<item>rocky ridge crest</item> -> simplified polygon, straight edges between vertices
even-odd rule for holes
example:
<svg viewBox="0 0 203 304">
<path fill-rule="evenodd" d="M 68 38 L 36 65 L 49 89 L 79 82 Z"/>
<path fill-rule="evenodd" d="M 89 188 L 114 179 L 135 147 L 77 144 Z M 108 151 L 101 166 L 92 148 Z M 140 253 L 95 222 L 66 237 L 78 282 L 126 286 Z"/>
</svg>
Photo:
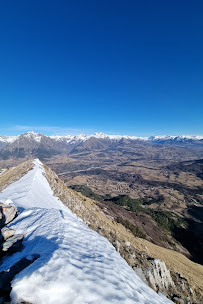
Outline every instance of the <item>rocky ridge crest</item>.
<svg viewBox="0 0 203 304">
<path fill-rule="evenodd" d="M 108 239 L 120 254 L 143 280 L 155 290 L 164 293 L 176 303 L 200 303 L 202 302 L 202 295 L 203 288 L 202 284 L 203 272 L 203 267 L 192 262 L 182 255 L 176 252 L 159 247 L 143 239 L 137 238 L 121 224 L 117 223 L 109 217 L 97 206 L 93 200 L 89 199 L 78 193 L 66 187 L 66 186 L 50 168 L 44 165 L 45 171 L 45 175 L 54 194 L 58 198 L 87 225 L 94 230 Z M 26 173 L 34 167 L 32 161 L 28 161 L 15 168 L 5 171 L 0 177 L 0 191 L 22 177 Z"/>
</svg>

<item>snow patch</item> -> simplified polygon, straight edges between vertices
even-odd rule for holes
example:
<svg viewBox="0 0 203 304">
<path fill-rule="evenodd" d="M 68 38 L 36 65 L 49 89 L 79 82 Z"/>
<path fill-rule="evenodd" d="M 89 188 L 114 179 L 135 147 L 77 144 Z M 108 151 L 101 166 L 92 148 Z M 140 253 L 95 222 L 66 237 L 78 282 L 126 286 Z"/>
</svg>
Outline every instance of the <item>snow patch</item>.
<svg viewBox="0 0 203 304">
<path fill-rule="evenodd" d="M 0 171 L 0 175 L 1 175 L 8 169 L 3 169 Z"/>
<path fill-rule="evenodd" d="M 6 136 L 0 135 L 0 142 L 9 143 L 11 143 L 15 141 L 18 137 L 19 136 Z"/>
</svg>

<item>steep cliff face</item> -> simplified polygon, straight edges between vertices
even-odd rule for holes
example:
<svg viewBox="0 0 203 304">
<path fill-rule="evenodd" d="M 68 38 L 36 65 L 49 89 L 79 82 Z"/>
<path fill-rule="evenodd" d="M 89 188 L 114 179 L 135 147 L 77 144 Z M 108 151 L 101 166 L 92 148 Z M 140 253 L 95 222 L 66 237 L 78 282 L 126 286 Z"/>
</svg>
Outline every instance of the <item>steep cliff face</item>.
<svg viewBox="0 0 203 304">
<path fill-rule="evenodd" d="M 148 282 L 151 287 L 155 290 L 161 290 L 166 292 L 171 289 L 175 289 L 175 285 L 171 276 L 170 272 L 167 268 L 164 262 L 163 262 L 158 259 L 151 259 L 150 262 L 149 267 L 143 268 L 139 268 L 138 266 L 136 270 L 135 268 L 136 273 L 141 277 L 147 282 Z"/>
</svg>

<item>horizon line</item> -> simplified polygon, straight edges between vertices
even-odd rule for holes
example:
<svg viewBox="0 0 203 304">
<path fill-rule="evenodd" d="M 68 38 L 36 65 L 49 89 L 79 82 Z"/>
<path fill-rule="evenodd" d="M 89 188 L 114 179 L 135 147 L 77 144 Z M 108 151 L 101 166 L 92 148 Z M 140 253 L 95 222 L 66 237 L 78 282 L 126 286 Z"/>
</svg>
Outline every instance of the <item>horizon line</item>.
<svg viewBox="0 0 203 304">
<path fill-rule="evenodd" d="M 105 133 L 101 131 L 100 132 L 96 132 L 89 134 L 83 132 L 81 133 L 78 132 L 77 134 L 69 134 L 73 132 L 67 133 L 52 134 L 50 135 L 46 134 L 46 132 L 38 132 L 31 130 L 29 131 L 23 132 L 19 134 L 15 135 L 10 135 L 0 134 L 0 136 L 13 137 L 17 137 L 24 134 L 29 133 L 42 134 L 49 137 L 54 136 L 64 137 L 65 136 L 77 136 L 81 135 L 90 136 L 101 134 L 109 136 L 124 136 L 141 138 L 160 137 L 168 137 L 166 136 L 175 137 L 179 137 L 177 136 L 185 137 L 189 136 L 193 137 L 193 136 L 197 137 L 198 136 L 203 137 L 203 135 L 199 134 L 175 134 L 177 135 L 167 134 L 152 135 L 146 136 L 133 135 L 123 134 L 111 134 Z M 33 129 L 35 129 L 34 127 Z M 49 133 L 48 131 L 47 133 Z"/>
</svg>

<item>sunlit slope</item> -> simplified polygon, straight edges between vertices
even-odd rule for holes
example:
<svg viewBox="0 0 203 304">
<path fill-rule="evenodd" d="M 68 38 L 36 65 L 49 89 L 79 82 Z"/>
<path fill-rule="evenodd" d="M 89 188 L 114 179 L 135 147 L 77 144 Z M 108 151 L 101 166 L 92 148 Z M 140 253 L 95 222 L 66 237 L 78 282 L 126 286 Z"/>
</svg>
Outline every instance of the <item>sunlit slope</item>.
<svg viewBox="0 0 203 304">
<path fill-rule="evenodd" d="M 33 254 L 39 254 L 40 256 L 36 261 L 18 274 L 12 282 L 12 288 L 11 297 L 14 304 L 20 301 L 25 301 L 33 303 L 56 303 L 57 300 L 59 304 L 78 303 L 124 303 L 128 304 L 133 303 L 151 304 L 156 303 L 168 303 L 168 300 L 161 298 L 140 279 L 126 262 L 109 242 L 109 241 L 89 228 L 61 202 L 58 198 L 54 196 L 49 184 L 43 173 L 44 169 L 41 163 L 37 159 L 34 162 L 34 168 L 29 171 L 17 181 L 5 188 L 0 195 L 0 201 L 9 204 L 14 204 L 20 212 L 19 216 L 11 224 L 17 232 L 23 232 L 25 236 L 24 239 L 24 249 L 5 259 L 0 270 L 8 269 L 18 261 L 24 257 L 28 258 Z"/>
</svg>

